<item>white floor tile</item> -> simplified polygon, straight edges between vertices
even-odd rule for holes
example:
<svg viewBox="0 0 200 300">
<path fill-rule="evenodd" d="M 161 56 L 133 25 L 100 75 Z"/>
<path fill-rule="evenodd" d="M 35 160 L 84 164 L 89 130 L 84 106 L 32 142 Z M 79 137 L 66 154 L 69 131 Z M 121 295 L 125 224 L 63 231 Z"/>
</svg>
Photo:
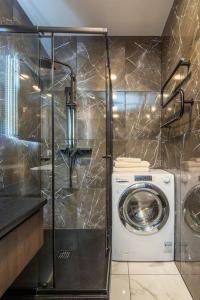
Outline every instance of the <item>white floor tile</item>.
<svg viewBox="0 0 200 300">
<path fill-rule="evenodd" d="M 131 263 L 128 263 L 129 270 L 129 274 L 137 275 L 138 274 L 142 275 L 143 274 L 150 274 L 174 275 L 178 275 L 179 273 L 179 272 L 174 262 L 135 262 Z"/>
<path fill-rule="evenodd" d="M 132 300 L 193 300 L 187 289 L 180 275 L 130 275 L 130 279 L 131 297 Z"/>
<path fill-rule="evenodd" d="M 130 300 L 130 295 L 129 280 L 129 276 L 127 275 L 112 275 L 111 280 L 111 293 L 110 300 Z"/>
<path fill-rule="evenodd" d="M 126 262 L 112 262 L 112 274 L 117 275 L 128 275 L 128 263 Z"/>
</svg>

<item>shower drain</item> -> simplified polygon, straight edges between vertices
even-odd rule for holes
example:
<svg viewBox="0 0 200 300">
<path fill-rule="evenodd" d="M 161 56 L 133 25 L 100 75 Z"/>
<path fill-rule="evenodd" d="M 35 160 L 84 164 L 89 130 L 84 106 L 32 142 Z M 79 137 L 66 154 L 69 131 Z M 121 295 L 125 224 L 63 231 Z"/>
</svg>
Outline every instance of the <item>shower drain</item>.
<svg viewBox="0 0 200 300">
<path fill-rule="evenodd" d="M 57 254 L 57 258 L 61 260 L 65 260 L 70 259 L 71 255 L 71 251 L 67 250 L 63 249 L 65 250 L 60 249 L 62 250 L 59 250 Z"/>
</svg>

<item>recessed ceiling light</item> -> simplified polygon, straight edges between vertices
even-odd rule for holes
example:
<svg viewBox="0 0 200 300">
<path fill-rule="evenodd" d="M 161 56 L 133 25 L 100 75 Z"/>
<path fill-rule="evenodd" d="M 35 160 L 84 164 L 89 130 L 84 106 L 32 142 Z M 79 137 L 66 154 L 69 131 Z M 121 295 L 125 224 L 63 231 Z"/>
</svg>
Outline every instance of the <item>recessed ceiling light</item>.
<svg viewBox="0 0 200 300">
<path fill-rule="evenodd" d="M 19 76 L 21 80 L 25 80 L 25 78 L 21 75 Z"/>
<path fill-rule="evenodd" d="M 117 78 L 116 74 L 111 74 L 111 80 L 113 80 L 113 81 L 117 79 Z"/>
<path fill-rule="evenodd" d="M 112 96 L 113 100 L 116 100 L 117 98 L 117 94 L 115 93 L 114 92 Z"/>
<path fill-rule="evenodd" d="M 28 79 L 29 77 L 29 75 L 23 73 L 19 76 L 21 76 L 25 79 Z"/>
<path fill-rule="evenodd" d="M 113 114 L 113 118 L 115 119 L 119 118 L 119 114 Z"/>
<path fill-rule="evenodd" d="M 32 86 L 35 91 L 40 92 L 42 90 L 36 85 L 34 85 Z"/>
<path fill-rule="evenodd" d="M 113 109 L 114 113 L 115 112 L 119 109 L 118 108 L 115 104 L 112 109 Z"/>
<path fill-rule="evenodd" d="M 150 114 L 146 114 L 146 118 L 149 119 L 150 119 Z"/>
</svg>

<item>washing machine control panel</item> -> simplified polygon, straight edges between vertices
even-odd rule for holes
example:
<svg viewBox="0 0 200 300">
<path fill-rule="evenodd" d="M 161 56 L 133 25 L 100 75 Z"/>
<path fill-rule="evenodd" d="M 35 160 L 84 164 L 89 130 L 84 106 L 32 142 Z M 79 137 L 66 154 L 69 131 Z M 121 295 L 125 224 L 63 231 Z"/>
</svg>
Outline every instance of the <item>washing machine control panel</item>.
<svg viewBox="0 0 200 300">
<path fill-rule="evenodd" d="M 134 177 L 135 179 L 135 181 L 152 181 L 152 176 L 146 175 L 138 175 Z"/>
</svg>

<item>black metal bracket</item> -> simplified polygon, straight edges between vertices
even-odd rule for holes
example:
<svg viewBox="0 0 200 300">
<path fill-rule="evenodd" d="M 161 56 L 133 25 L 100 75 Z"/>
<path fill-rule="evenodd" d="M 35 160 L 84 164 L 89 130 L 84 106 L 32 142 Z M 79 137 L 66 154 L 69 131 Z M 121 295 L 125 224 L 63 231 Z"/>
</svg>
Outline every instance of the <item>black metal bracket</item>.
<svg viewBox="0 0 200 300">
<path fill-rule="evenodd" d="M 165 87 L 166 87 L 173 77 L 179 68 L 179 67 L 184 66 L 186 66 L 188 69 L 188 73 L 189 71 L 190 65 L 191 65 L 190 61 L 185 59 L 186 58 L 181 58 L 178 63 L 175 67 L 171 74 L 164 84 L 163 85 L 161 89 L 161 92 L 164 92 Z M 180 88 L 180 83 L 178 87 L 176 87 L 177 90 L 179 86 Z M 183 80 L 184 82 L 184 79 Z M 182 82 L 181 83 L 182 85 Z"/>
</svg>

